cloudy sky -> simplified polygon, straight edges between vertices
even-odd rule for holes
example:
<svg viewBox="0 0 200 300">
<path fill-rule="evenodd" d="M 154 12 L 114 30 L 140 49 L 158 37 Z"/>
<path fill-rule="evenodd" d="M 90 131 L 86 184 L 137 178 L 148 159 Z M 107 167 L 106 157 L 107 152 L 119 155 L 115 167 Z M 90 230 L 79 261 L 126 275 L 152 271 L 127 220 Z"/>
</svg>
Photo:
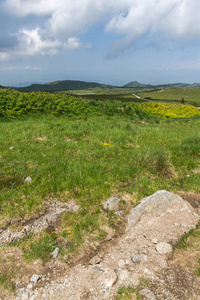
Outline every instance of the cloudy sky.
<svg viewBox="0 0 200 300">
<path fill-rule="evenodd" d="M 44 82 L 67 79 L 93 81 L 117 85 L 122 85 L 134 80 L 154 84 L 180 82 L 200 82 L 200 0 L 195 0 L 0 0 L 0 85 L 12 85 L 23 82 Z"/>
</svg>

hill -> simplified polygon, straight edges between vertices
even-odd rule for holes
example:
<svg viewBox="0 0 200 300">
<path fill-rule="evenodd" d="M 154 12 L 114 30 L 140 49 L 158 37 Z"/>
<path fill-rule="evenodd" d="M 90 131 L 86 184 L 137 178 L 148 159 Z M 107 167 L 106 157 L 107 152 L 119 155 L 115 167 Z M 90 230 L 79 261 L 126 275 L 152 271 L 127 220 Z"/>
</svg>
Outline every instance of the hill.
<svg viewBox="0 0 200 300">
<path fill-rule="evenodd" d="M 18 90 L 26 92 L 39 91 L 51 92 L 60 91 L 74 90 L 96 88 L 113 88 L 113 86 L 112 86 L 101 84 L 94 82 L 77 81 L 73 80 L 66 80 L 62 81 L 57 81 L 51 82 L 44 84 L 33 84 L 29 86 L 21 88 L 17 88 Z"/>
<path fill-rule="evenodd" d="M 169 87 L 191 87 L 189 86 L 193 87 L 200 88 L 200 84 L 196 83 L 192 84 L 192 85 L 185 83 L 180 83 L 168 84 L 158 85 L 142 84 L 140 82 L 136 81 L 133 81 L 121 87 L 124 88 L 152 88 Z"/>
<path fill-rule="evenodd" d="M 142 84 L 137 81 L 132 81 L 127 84 L 121 87 L 124 88 L 152 88 L 155 86 L 147 84 L 146 86 L 146 84 Z"/>
</svg>

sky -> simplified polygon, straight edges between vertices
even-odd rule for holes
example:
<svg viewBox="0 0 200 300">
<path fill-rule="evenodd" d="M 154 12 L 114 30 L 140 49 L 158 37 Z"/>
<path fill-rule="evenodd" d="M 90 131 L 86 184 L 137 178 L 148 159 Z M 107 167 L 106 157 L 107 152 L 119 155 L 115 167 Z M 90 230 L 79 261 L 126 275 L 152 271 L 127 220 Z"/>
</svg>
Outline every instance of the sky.
<svg viewBox="0 0 200 300">
<path fill-rule="evenodd" d="M 0 85 L 13 86 L 19 83 L 34 82 L 43 83 L 58 80 L 80 80 L 96 82 L 121 86 L 135 80 L 147 84 L 156 84 L 182 82 L 189 83 L 200 82 L 200 0 L 194 0 L 0 0 Z"/>
</svg>

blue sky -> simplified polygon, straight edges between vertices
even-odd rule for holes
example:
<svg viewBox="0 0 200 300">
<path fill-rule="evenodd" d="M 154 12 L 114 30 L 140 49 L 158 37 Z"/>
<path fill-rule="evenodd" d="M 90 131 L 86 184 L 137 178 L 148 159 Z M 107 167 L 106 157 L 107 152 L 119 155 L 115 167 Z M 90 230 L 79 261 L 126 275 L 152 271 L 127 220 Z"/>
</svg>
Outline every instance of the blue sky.
<svg viewBox="0 0 200 300">
<path fill-rule="evenodd" d="M 200 82 L 200 0 L 194 0 L 53 0 L 0 0 L 0 85 L 13 85 L 23 82 L 47 82 L 57 80 L 77 80 L 94 81 L 116 85 L 123 85 L 131 81 L 137 80 L 143 83 L 157 84 L 179 82 Z"/>
</svg>

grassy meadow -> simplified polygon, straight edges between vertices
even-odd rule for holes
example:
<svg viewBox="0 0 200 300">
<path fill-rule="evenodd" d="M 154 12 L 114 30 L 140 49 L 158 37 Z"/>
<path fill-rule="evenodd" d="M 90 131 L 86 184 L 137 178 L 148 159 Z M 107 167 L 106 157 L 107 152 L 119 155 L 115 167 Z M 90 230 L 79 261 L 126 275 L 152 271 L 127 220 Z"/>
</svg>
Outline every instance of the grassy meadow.
<svg viewBox="0 0 200 300">
<path fill-rule="evenodd" d="M 200 106 L 200 90 L 196 88 L 188 87 L 169 87 L 167 88 L 162 88 L 155 90 L 151 90 L 143 92 L 139 92 L 137 93 L 141 98 L 148 99 L 155 101 L 167 102 L 177 104 L 181 103 L 182 100 L 186 104 L 188 104 L 196 106 Z"/>
<path fill-rule="evenodd" d="M 36 217 L 45 211 L 45 203 L 52 199 L 64 202 L 74 201 L 80 207 L 76 213 L 64 213 L 59 223 L 51 231 L 46 230 L 36 235 L 30 234 L 24 240 L 4 246 L 0 252 L 13 247 L 17 247 L 21 254 L 21 264 L 39 259 L 44 266 L 51 257 L 50 253 L 57 247 L 61 248 L 60 253 L 66 263 L 70 263 L 70 258 L 73 253 L 79 251 L 86 240 L 92 242 L 103 240 L 106 235 L 104 225 L 110 228 L 117 234 L 121 229 L 123 220 L 112 211 L 108 212 L 103 209 L 103 203 L 108 197 L 115 196 L 119 197 L 127 193 L 131 195 L 132 201 L 128 204 L 122 200 L 120 205 L 124 215 L 144 197 L 150 195 L 158 190 L 163 189 L 176 193 L 187 191 L 200 192 L 200 117 L 166 119 L 136 111 L 131 108 L 124 113 L 128 104 L 123 108 L 122 113 L 118 113 L 119 101 L 112 102 L 112 107 L 107 104 L 108 114 L 102 112 L 95 115 L 91 114 L 78 115 L 56 114 L 40 111 L 34 114 L 29 113 L 15 119 L 1 116 L 0 121 L 0 230 L 6 229 L 13 220 L 26 220 Z M 25 269 L 13 264 L 11 268 L 4 268 L 0 277 L 0 285 L 12 287 L 16 279 Z M 9 264 L 10 258 L 0 258 L 0 266 Z M 23 181 L 29 176 L 33 179 L 29 185 Z M 18 226 L 16 222 L 12 229 L 18 230 Z"/>
</svg>

